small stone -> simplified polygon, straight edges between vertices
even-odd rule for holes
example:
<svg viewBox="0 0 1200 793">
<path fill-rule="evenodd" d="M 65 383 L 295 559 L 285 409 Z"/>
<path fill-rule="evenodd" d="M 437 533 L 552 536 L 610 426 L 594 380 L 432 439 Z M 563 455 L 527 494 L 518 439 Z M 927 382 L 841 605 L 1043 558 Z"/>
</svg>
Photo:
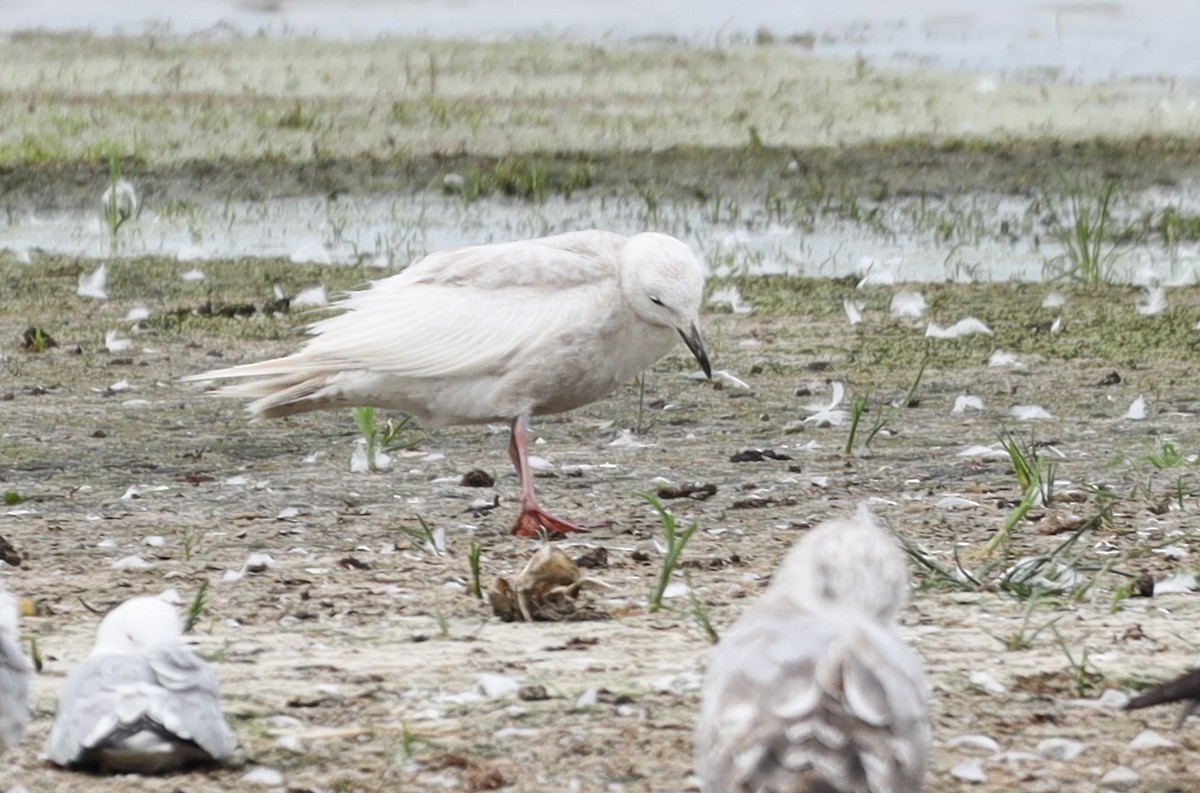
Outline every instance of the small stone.
<svg viewBox="0 0 1200 793">
<path fill-rule="evenodd" d="M 950 770 L 950 774 L 953 778 L 968 782 L 977 783 L 983 783 L 987 781 L 987 776 L 980 761 L 976 760 L 969 760 L 956 765 Z"/>
<path fill-rule="evenodd" d="M 1078 757 L 1083 752 L 1083 743 L 1065 738 L 1050 738 L 1042 741 L 1037 745 L 1036 750 L 1038 754 L 1047 759 L 1053 760 L 1070 761 Z"/>
<path fill-rule="evenodd" d="M 545 686 L 539 685 L 528 685 L 520 687 L 517 691 L 517 699 L 524 701 L 544 701 L 550 698 Z"/>
<path fill-rule="evenodd" d="M 1103 775 L 1100 780 L 1101 785 L 1117 790 L 1127 790 L 1132 788 L 1139 782 L 1140 778 L 1138 774 L 1133 770 L 1124 766 L 1117 766 L 1112 769 Z"/>
<path fill-rule="evenodd" d="M 460 486 L 479 488 L 489 488 L 495 486 L 495 481 L 493 477 L 486 472 L 480 469 L 473 469 L 464 474 L 460 482 Z"/>
</svg>

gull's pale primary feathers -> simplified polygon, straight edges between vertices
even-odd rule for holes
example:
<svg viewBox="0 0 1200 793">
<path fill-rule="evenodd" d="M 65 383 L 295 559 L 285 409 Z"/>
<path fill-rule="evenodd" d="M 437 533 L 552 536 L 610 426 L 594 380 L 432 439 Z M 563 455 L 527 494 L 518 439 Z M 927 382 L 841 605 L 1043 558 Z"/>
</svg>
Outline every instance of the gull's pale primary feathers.
<svg viewBox="0 0 1200 793">
<path fill-rule="evenodd" d="M 789 553 L 762 598 L 750 606 L 715 648 L 710 660 L 696 736 L 695 764 L 705 793 L 915 793 L 923 788 L 931 742 L 926 685 L 920 659 L 898 636 L 893 622 L 906 600 L 908 577 L 905 559 L 892 537 L 877 527 L 864 509 L 853 519 L 829 521 L 811 530 Z"/>
<path fill-rule="evenodd" d="M 15 598 L 0 586 L 0 754 L 19 743 L 24 734 L 28 719 L 28 700 L 29 666 L 21 650 L 19 635 L 19 607 Z"/>
<path fill-rule="evenodd" d="M 46 746 L 49 759 L 61 767 L 147 774 L 165 773 L 197 764 L 221 760 L 231 754 L 237 745 L 220 709 L 218 679 L 209 665 L 193 652 L 176 644 L 182 631 L 175 608 L 158 597 L 140 596 L 125 602 L 102 619 L 93 651 L 87 661 L 69 675 L 60 694 L 58 711 Z"/>
<path fill-rule="evenodd" d="M 395 276 L 380 280 L 340 302 L 341 313 L 311 326 L 312 337 L 299 352 L 282 358 L 203 373 L 186 379 L 266 378 L 221 389 L 219 395 L 253 398 L 248 410 L 268 419 L 316 410 L 366 406 L 401 410 L 427 426 L 509 421 L 513 423 L 512 458 L 522 482 L 523 512 L 513 532 L 534 535 L 542 528 L 563 531 L 577 528 L 539 509 L 527 471 L 528 424 L 531 416 L 572 410 L 602 398 L 667 354 L 682 338 L 708 376 L 712 373 L 698 324 L 704 283 L 703 266 L 686 244 L 665 234 L 647 233 L 626 236 L 592 229 L 533 240 L 470 247 L 431 254 Z"/>
</svg>

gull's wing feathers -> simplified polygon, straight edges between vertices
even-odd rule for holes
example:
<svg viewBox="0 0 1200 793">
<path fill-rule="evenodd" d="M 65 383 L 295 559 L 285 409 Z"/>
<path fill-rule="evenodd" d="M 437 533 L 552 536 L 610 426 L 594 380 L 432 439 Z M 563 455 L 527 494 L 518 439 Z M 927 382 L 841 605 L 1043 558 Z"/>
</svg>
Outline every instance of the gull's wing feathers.
<svg viewBox="0 0 1200 793">
<path fill-rule="evenodd" d="M 105 655 L 92 657 L 69 674 L 60 693 L 57 714 L 48 739 L 46 750 L 49 759 L 59 766 L 68 767 L 82 762 L 89 751 L 102 744 L 106 738 L 119 728 L 118 707 L 122 701 L 122 691 L 131 692 L 142 686 L 154 686 L 154 676 L 145 660 L 137 656 Z"/>
<path fill-rule="evenodd" d="M 369 372 L 405 379 L 468 377 L 502 371 L 514 355 L 555 346 L 575 332 L 605 321 L 620 322 L 610 315 L 620 303 L 617 259 L 623 236 L 598 231 L 567 234 L 543 239 L 475 247 L 432 254 L 398 275 L 374 283 L 371 288 L 352 294 L 337 305 L 343 312 L 311 326 L 313 337 L 300 352 L 283 358 L 208 372 L 184 378 L 190 380 L 239 377 L 275 376 L 268 380 L 228 387 L 220 392 L 226 396 L 263 398 L 251 408 L 266 416 L 287 414 L 287 407 L 309 400 L 311 409 L 319 406 L 314 395 L 329 387 L 352 393 L 360 373 Z"/>
<path fill-rule="evenodd" d="M 208 663 L 188 649 L 173 645 L 164 645 L 155 648 L 148 654 L 147 661 L 156 681 L 169 695 L 154 701 L 154 708 L 147 714 L 166 731 L 180 739 L 194 742 L 214 759 L 223 759 L 232 753 L 238 743 L 226 722 L 220 706 L 219 684 L 215 673 Z"/>
<path fill-rule="evenodd" d="M 237 745 L 220 712 L 218 687 L 215 675 L 205 662 L 187 649 L 163 644 L 150 649 L 145 655 L 106 655 L 92 657 L 69 675 L 60 697 L 59 709 L 47 743 L 47 754 L 53 762 L 63 767 L 106 765 L 118 770 L 138 770 L 148 773 L 164 771 L 207 758 L 219 760 L 229 755 Z"/>
<path fill-rule="evenodd" d="M 891 630 L 855 613 L 835 614 L 826 620 L 762 603 L 751 608 L 715 649 L 710 665 L 696 739 L 696 766 L 706 793 L 818 793 L 915 793 L 922 788 L 930 747 L 927 692 L 919 659 Z"/>
<path fill-rule="evenodd" d="M 28 688 L 29 666 L 18 644 L 7 636 L 0 635 L 0 753 L 16 745 L 23 737 L 28 719 Z"/>
</svg>

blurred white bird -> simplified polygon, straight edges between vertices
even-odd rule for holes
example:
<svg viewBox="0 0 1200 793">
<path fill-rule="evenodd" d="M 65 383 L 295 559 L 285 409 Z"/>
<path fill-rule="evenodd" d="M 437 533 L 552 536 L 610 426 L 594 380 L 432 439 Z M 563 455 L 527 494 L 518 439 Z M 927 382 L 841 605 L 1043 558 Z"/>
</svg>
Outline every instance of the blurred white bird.
<svg viewBox="0 0 1200 793">
<path fill-rule="evenodd" d="M 895 632 L 894 621 L 907 598 L 908 575 L 905 560 L 892 537 L 877 528 L 864 506 L 853 519 L 825 522 L 802 537 L 780 566 L 765 594 L 723 635 L 710 660 L 696 734 L 695 763 L 704 793 L 913 793 L 922 789 L 930 752 L 928 695 L 920 660 Z"/>
<path fill-rule="evenodd" d="M 19 743 L 24 734 L 28 719 L 28 690 L 29 666 L 20 648 L 19 629 L 19 607 L 15 598 L 0 586 L 0 754 Z"/>
<path fill-rule="evenodd" d="M 158 774 L 225 759 L 238 745 L 220 710 L 218 679 L 210 666 L 193 652 L 176 644 L 182 631 L 175 608 L 159 597 L 141 596 L 130 599 L 109 613 L 99 624 L 96 643 L 88 660 L 68 675 L 60 695 L 57 715 L 45 749 L 50 760 L 59 766 L 122 773 Z"/>
<path fill-rule="evenodd" d="M 522 509 L 512 533 L 533 536 L 545 531 L 569 532 L 580 528 L 545 511 L 538 505 L 528 463 L 531 416 L 570 410 L 600 399 L 660 359 L 682 338 L 709 378 L 712 371 L 698 325 L 704 280 L 703 266 L 686 244 L 665 234 L 645 233 L 628 237 L 605 231 L 587 230 L 538 239 L 472 247 L 431 254 L 399 274 L 378 281 L 340 302 L 343 313 L 312 325 L 312 339 L 298 352 L 287 357 L 190 376 L 188 380 L 266 376 L 265 380 L 225 387 L 218 395 L 256 398 L 248 407 L 254 415 L 270 418 L 317 410 L 365 406 L 402 410 L 427 426 L 511 421 L 512 433 L 509 454 L 520 478 Z"/>
</svg>

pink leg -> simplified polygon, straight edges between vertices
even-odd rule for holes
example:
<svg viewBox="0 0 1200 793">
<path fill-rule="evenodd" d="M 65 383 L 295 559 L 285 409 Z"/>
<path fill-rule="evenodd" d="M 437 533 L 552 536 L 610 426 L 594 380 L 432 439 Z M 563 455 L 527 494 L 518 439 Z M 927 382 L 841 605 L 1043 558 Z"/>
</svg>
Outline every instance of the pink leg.
<svg viewBox="0 0 1200 793">
<path fill-rule="evenodd" d="M 520 480 L 522 511 L 512 529 L 513 535 L 534 537 L 547 533 L 564 533 L 585 531 L 585 529 L 546 513 L 539 505 L 534 488 L 528 461 L 528 448 L 530 440 L 530 416 L 523 413 L 512 422 L 509 455 Z"/>
</svg>

